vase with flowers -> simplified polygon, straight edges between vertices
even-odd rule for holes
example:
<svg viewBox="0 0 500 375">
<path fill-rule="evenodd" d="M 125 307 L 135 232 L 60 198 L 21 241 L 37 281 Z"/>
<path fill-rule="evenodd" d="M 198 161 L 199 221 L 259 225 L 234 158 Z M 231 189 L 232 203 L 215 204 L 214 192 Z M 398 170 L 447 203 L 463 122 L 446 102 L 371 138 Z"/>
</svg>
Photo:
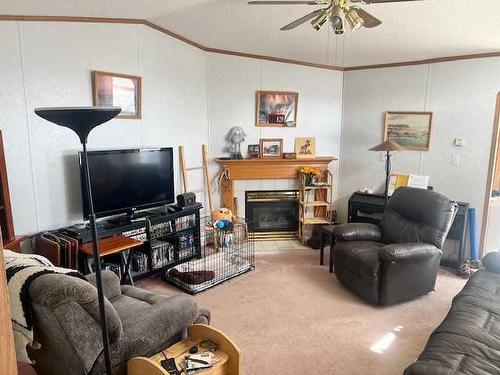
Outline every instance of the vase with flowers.
<svg viewBox="0 0 500 375">
<path fill-rule="evenodd" d="M 318 168 L 304 166 L 299 169 L 299 173 L 303 174 L 305 178 L 305 185 L 308 186 L 312 186 L 314 182 L 314 179 L 320 178 L 321 172 Z"/>
</svg>

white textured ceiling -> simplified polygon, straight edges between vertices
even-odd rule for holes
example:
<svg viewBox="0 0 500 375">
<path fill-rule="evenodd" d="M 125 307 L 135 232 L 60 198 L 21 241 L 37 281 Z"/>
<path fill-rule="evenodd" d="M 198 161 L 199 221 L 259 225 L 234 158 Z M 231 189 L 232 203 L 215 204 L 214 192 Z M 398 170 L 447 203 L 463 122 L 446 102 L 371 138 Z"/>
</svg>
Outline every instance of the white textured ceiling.
<svg viewBox="0 0 500 375">
<path fill-rule="evenodd" d="M 363 29 L 353 32 L 349 30 L 344 36 L 335 36 L 327 25 L 319 33 L 306 24 L 292 31 L 281 32 L 280 27 L 316 8 L 311 6 L 249 6 L 245 0 L 43 0 L 0 0 L 0 14 L 21 15 L 53 15 L 134 18 L 146 19 L 208 47 L 305 61 L 314 63 L 351 66 L 399 62 L 457 55 L 496 52 L 500 51 L 500 0 L 428 0 L 412 2 L 368 5 L 362 7 L 385 22 L 376 29 Z"/>
</svg>

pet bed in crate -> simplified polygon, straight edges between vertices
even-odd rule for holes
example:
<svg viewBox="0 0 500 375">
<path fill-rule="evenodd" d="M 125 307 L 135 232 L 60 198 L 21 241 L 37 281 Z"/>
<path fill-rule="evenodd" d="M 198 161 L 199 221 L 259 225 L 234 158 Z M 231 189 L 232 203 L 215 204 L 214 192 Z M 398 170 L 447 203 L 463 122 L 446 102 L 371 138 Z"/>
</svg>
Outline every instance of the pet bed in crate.
<svg viewBox="0 0 500 375">
<path fill-rule="evenodd" d="M 254 268 L 255 251 L 253 241 L 248 239 L 246 235 L 246 227 L 242 225 L 237 225 L 229 231 L 222 231 L 216 230 L 202 231 L 202 247 L 201 258 L 188 261 L 172 268 L 166 271 L 165 276 L 165 280 L 190 293 L 194 294 L 204 290 L 242 274 Z"/>
</svg>

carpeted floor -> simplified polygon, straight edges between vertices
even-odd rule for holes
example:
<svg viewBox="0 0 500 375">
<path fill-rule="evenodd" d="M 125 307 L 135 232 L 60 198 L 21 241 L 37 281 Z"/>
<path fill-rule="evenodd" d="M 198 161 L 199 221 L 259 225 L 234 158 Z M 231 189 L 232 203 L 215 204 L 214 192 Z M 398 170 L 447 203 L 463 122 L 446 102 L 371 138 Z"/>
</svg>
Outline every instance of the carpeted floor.
<svg viewBox="0 0 500 375">
<path fill-rule="evenodd" d="M 244 375 L 297 374 L 359 374 L 384 375 L 401 374 L 406 366 L 414 361 L 423 348 L 429 335 L 446 315 L 454 295 L 460 291 L 466 282 L 445 269 L 440 270 L 437 285 L 437 291 L 413 301 L 385 308 L 373 307 L 363 302 L 340 286 L 334 275 L 328 273 L 328 266 L 319 266 L 319 256 L 316 250 L 297 250 L 275 254 L 258 254 L 256 258 L 256 269 L 238 278 L 195 296 L 198 303 L 212 311 L 212 325 L 226 332 L 240 347 L 243 357 L 242 369 Z M 175 288 L 165 284 L 158 276 L 137 282 L 136 286 L 160 292 L 171 291 Z"/>
</svg>

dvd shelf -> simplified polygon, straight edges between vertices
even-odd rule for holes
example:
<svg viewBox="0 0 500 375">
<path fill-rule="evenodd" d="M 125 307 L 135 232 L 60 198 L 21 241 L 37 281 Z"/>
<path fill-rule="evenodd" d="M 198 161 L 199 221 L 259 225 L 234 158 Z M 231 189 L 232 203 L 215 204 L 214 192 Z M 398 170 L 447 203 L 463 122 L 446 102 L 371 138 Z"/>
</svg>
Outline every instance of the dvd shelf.
<svg viewBox="0 0 500 375">
<path fill-rule="evenodd" d="M 148 258 L 146 253 L 139 251 L 133 251 L 132 255 L 131 256 L 131 271 L 134 273 L 142 273 L 148 271 Z"/>
<path fill-rule="evenodd" d="M 151 254 L 152 268 L 154 269 L 161 268 L 166 266 L 170 263 L 174 262 L 174 245 L 166 240 L 154 239 L 151 242 Z"/>
<path fill-rule="evenodd" d="M 134 281 L 146 276 L 169 269 L 187 261 L 201 257 L 200 230 L 200 212 L 202 205 L 198 203 L 173 213 L 166 213 L 152 210 L 149 215 L 143 215 L 144 220 L 132 221 L 125 224 L 109 225 L 99 232 L 100 239 L 119 235 L 144 241 L 142 245 L 130 250 L 125 250 L 123 254 L 126 259 L 130 259 L 129 270 Z M 115 258 L 106 257 L 106 267 L 121 276 L 125 271 L 125 262 L 119 257 Z M 88 243 L 91 237 L 84 231 L 73 233 L 81 238 L 82 243 Z M 85 273 L 93 272 L 92 268 L 89 269 L 82 267 L 81 271 Z M 84 263 L 92 263 L 91 258 L 87 256 Z"/>
<path fill-rule="evenodd" d="M 175 224 L 176 230 L 177 232 L 196 227 L 197 221 L 195 213 L 187 216 L 180 217 L 175 220 Z"/>
</svg>

